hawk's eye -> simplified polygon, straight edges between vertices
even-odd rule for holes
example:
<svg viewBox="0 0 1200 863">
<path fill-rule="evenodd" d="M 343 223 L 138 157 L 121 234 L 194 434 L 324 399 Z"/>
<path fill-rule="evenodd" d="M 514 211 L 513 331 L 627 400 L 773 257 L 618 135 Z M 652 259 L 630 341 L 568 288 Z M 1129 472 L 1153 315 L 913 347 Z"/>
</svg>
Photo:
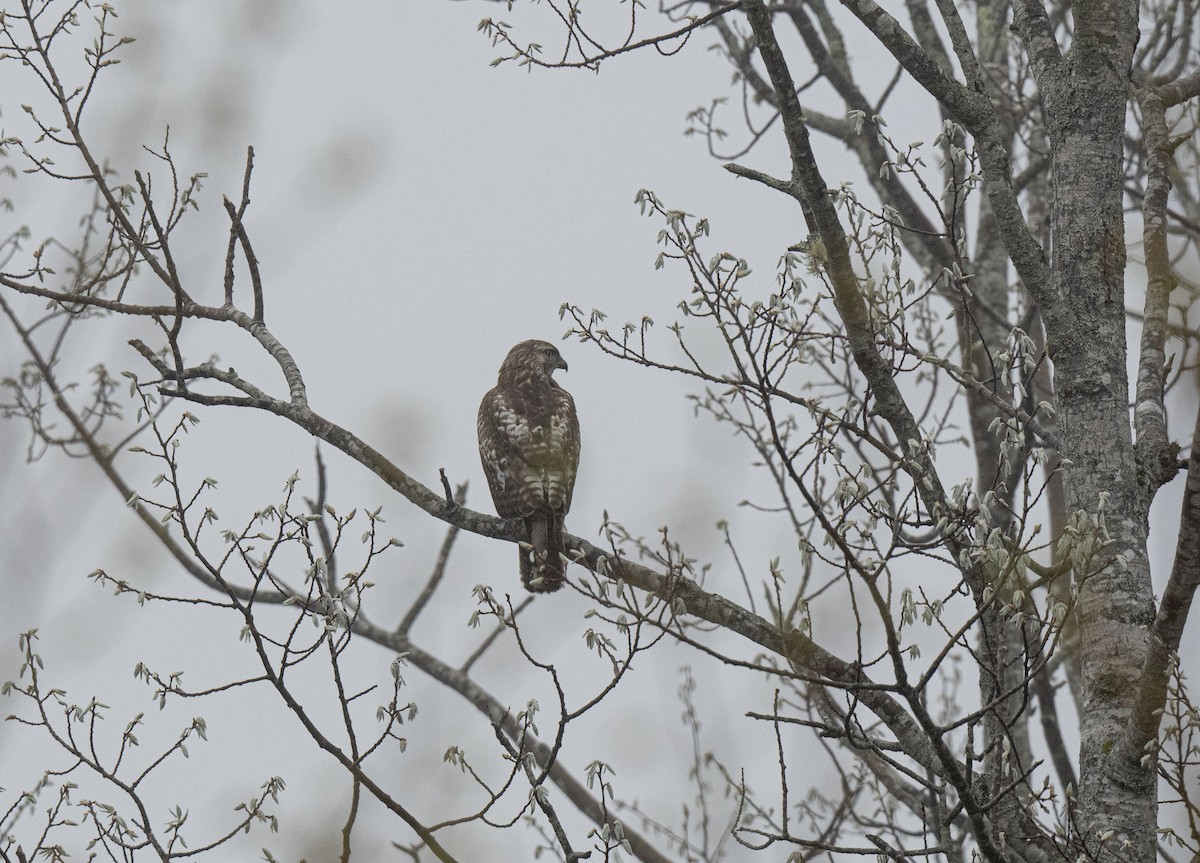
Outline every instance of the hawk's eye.
<svg viewBox="0 0 1200 863">
<path fill-rule="evenodd" d="M 554 356 L 556 353 L 556 349 L 552 348 L 547 348 L 543 350 L 543 351 L 546 356 Z"/>
</svg>

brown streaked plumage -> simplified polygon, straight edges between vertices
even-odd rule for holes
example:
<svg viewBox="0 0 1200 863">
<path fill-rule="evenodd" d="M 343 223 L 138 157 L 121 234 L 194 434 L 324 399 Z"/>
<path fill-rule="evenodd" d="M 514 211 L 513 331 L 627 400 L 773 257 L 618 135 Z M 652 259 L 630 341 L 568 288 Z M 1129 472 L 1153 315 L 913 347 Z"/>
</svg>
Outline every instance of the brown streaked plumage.
<svg viewBox="0 0 1200 863">
<path fill-rule="evenodd" d="M 521 582 L 531 592 L 550 592 L 562 587 L 566 563 L 563 530 L 564 519 L 570 507 L 580 451 L 579 425 L 572 396 L 552 379 L 553 371 L 568 368 L 555 346 L 542 340 L 526 340 L 512 347 L 500 368 L 497 385 L 484 396 L 479 409 L 477 424 L 480 456 L 497 514 L 516 523 L 518 536 L 522 543 L 519 556 Z"/>
</svg>

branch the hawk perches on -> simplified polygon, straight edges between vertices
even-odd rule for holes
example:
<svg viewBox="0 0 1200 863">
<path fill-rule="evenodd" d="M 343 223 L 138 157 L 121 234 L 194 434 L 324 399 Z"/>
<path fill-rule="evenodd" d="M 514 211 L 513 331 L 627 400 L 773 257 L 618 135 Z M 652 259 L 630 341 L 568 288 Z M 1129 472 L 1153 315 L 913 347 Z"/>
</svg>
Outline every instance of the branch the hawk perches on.
<svg viewBox="0 0 1200 863">
<path fill-rule="evenodd" d="M 553 592 L 563 585 L 566 563 L 563 533 L 565 514 L 569 512 L 581 446 L 578 420 L 572 396 L 552 379 L 554 370 L 568 368 L 556 346 L 541 340 L 526 340 L 512 347 L 500 368 L 497 385 L 484 396 L 479 409 L 477 425 L 480 457 L 498 516 L 515 521 L 520 547 L 519 557 L 521 582 L 531 592 Z"/>
</svg>

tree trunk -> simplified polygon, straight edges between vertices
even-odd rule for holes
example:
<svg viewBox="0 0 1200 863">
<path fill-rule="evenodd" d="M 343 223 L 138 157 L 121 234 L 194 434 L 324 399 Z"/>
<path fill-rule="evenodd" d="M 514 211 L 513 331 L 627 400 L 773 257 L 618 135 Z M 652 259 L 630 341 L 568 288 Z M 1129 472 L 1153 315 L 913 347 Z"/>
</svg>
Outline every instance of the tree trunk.
<svg viewBox="0 0 1200 863">
<path fill-rule="evenodd" d="M 1078 838 L 1091 853 L 1152 862 L 1155 858 L 1156 788 L 1153 764 L 1115 764 L 1110 757 L 1129 720 L 1148 643 L 1146 627 L 1155 619 L 1147 550 L 1147 508 L 1136 471 L 1128 408 L 1129 386 L 1126 364 L 1124 285 L 1125 248 L 1122 200 L 1123 139 L 1130 70 L 1137 33 L 1137 5 L 1125 0 L 1091 0 L 1075 5 L 1075 42 L 1070 52 L 1043 78 L 1043 103 L 1051 149 L 1053 298 L 1044 310 L 1049 354 L 1054 363 L 1063 456 L 1071 462 L 1065 469 L 1065 496 L 1068 513 L 1088 512 L 1100 518 L 1110 541 L 1101 554 L 1103 565 L 1076 572 L 1082 655 L 1083 710 L 1081 720 L 1080 789 L 1077 804 Z"/>
</svg>

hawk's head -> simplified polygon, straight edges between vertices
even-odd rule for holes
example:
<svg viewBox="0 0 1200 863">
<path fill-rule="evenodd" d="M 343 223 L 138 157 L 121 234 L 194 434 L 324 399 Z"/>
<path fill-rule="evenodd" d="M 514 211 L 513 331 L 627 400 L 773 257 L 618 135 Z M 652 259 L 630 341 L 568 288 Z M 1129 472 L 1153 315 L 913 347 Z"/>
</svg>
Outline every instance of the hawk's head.
<svg viewBox="0 0 1200 863">
<path fill-rule="evenodd" d="M 568 366 L 562 357 L 557 347 L 548 342 L 540 340 L 528 340 L 519 343 L 510 350 L 501 366 L 499 373 L 499 382 L 503 384 L 517 384 L 523 381 L 550 382 L 552 373 L 557 369 L 567 370 Z"/>
</svg>

